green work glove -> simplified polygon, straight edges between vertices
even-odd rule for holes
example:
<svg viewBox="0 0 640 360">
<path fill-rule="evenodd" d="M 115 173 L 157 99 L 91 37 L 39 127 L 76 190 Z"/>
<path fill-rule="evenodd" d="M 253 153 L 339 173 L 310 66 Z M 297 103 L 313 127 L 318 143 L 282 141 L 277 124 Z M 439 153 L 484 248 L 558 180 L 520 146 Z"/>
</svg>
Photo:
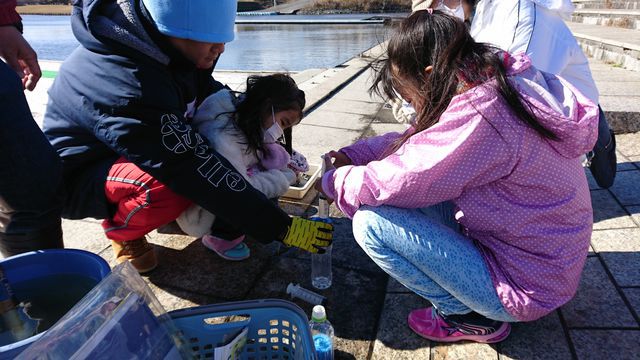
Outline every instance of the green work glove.
<svg viewBox="0 0 640 360">
<path fill-rule="evenodd" d="M 333 225 L 320 221 L 309 220 L 298 217 L 293 217 L 292 222 L 283 240 L 283 243 L 288 246 L 294 246 L 312 253 L 324 253 L 325 251 L 324 247 L 330 246 L 332 242 L 332 237 Z"/>
</svg>

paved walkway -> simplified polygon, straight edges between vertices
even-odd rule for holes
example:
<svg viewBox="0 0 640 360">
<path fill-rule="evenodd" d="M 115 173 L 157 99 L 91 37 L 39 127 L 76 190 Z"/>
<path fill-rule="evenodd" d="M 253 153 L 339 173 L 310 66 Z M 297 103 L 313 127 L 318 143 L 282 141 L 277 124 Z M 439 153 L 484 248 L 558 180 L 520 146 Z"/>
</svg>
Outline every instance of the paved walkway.
<svg viewBox="0 0 640 360">
<path fill-rule="evenodd" d="M 613 130 L 617 133 L 621 133 L 636 132 L 640 131 L 640 72 L 628 70 L 595 60 L 591 60 L 590 66 L 593 77 L 597 85 L 600 95 L 599 100 L 601 106 L 607 115 L 607 119 Z"/>
<path fill-rule="evenodd" d="M 595 40 L 602 41 L 608 44 L 613 44 L 621 46 L 628 49 L 637 51 L 640 50 L 640 31 L 631 29 L 627 29 L 616 27 L 611 27 L 571 22 L 567 22 L 567 24 L 573 33 L 578 37 L 590 38 Z"/>
<path fill-rule="evenodd" d="M 364 254 L 353 240 L 350 221 L 332 209 L 336 224 L 333 267 L 334 286 L 323 293 L 328 299 L 328 315 L 335 327 L 337 338 L 337 359 L 572 359 L 638 359 L 640 351 L 640 194 L 640 133 L 618 135 L 619 169 L 616 185 L 608 190 L 597 189 L 590 177 L 595 221 L 592 245 L 578 293 L 574 299 L 559 310 L 535 322 L 515 325 L 511 337 L 497 345 L 466 343 L 448 345 L 432 343 L 417 336 L 408 329 L 405 319 L 411 309 L 427 306 L 427 302 L 409 291 L 384 273 Z M 224 261 L 206 249 L 194 238 L 172 233 L 171 226 L 151 234 L 150 239 L 157 247 L 161 265 L 145 278 L 164 307 L 169 310 L 204 304 L 259 298 L 287 298 L 285 287 L 292 281 L 310 289 L 310 260 L 307 254 L 272 244 L 265 246 L 250 242 L 252 258 L 240 263 Z M 362 68 L 367 59 L 356 59 L 348 66 L 322 72 L 317 70 L 296 74 L 301 87 L 307 91 L 312 102 L 309 115 L 294 130 L 294 147 L 315 163 L 323 152 L 349 144 L 362 137 L 402 130 L 404 126 L 396 123 L 381 100 L 366 95 L 371 72 Z M 114 265 L 113 255 L 97 221 L 93 219 L 63 222 L 66 247 L 86 249 L 98 253 Z M 300 201 L 282 200 L 281 205 L 291 214 L 308 216 L 316 212 L 316 194 L 312 192 Z M 235 73 L 220 75 L 238 88 L 247 74 Z M 311 306 L 296 301 L 310 315 Z M 31 98 L 32 106 L 37 107 L 37 99 Z M 346 85 L 335 89 L 343 81 Z"/>
</svg>

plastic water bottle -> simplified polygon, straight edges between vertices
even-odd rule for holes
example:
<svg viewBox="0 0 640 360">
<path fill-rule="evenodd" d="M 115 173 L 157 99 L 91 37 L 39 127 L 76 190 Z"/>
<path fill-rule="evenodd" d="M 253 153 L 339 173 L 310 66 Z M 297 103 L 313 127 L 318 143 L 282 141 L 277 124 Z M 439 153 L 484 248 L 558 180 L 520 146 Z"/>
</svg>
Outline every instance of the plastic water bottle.
<svg viewBox="0 0 640 360">
<path fill-rule="evenodd" d="M 332 270 L 331 266 L 332 246 L 328 246 L 324 254 L 311 254 L 312 265 L 311 268 L 312 286 L 317 289 L 322 290 L 329 288 L 332 283 Z M 319 196 L 318 219 L 329 222 L 329 205 L 327 200 L 321 193 Z M 325 161 L 323 156 L 321 168 L 321 174 L 324 175 L 325 169 Z"/>
<path fill-rule="evenodd" d="M 334 360 L 334 329 L 328 320 L 327 320 L 325 307 L 321 305 L 317 305 L 313 307 L 312 318 L 310 325 L 311 331 L 318 360 Z"/>
</svg>

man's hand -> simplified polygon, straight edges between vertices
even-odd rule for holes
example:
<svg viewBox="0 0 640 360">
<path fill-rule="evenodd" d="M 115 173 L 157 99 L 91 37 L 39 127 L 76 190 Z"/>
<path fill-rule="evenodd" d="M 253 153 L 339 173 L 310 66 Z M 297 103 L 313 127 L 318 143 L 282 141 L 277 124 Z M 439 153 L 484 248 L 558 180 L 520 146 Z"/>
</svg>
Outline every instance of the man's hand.
<svg viewBox="0 0 640 360">
<path fill-rule="evenodd" d="M 21 33 L 13 26 L 0 26 L 0 57 L 12 68 L 17 72 L 22 81 L 24 89 L 33 90 L 41 76 L 41 71 L 37 60 L 37 56 L 35 52 L 23 37 Z"/>
<path fill-rule="evenodd" d="M 293 217 L 292 222 L 286 235 L 283 240 L 283 243 L 288 246 L 294 246 L 312 253 L 323 253 L 325 252 L 324 248 L 330 246 L 332 242 L 332 237 L 333 225 L 324 222 L 304 219 L 299 217 Z"/>
</svg>

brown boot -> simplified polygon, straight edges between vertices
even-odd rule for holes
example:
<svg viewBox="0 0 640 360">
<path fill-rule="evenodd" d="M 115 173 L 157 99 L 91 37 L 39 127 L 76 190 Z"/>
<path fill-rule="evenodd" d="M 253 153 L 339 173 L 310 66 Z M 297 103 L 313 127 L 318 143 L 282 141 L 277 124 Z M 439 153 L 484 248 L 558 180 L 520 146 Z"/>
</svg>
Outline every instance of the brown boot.
<svg viewBox="0 0 640 360">
<path fill-rule="evenodd" d="M 146 238 L 143 237 L 138 239 L 127 241 L 111 241 L 117 263 L 122 263 L 126 261 L 129 261 L 139 273 L 144 273 L 152 271 L 157 267 L 158 263 L 153 246 L 147 242 Z"/>
</svg>

